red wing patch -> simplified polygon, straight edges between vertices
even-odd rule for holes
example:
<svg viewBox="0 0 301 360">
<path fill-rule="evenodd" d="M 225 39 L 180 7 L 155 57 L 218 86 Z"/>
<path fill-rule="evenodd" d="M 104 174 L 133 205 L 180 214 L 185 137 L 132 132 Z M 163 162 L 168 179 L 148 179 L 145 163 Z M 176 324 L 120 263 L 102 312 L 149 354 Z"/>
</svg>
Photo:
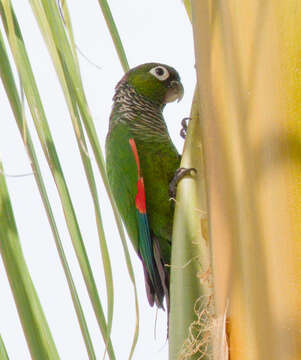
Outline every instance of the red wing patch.
<svg viewBox="0 0 301 360">
<path fill-rule="evenodd" d="M 146 212 L 145 194 L 144 183 L 143 178 L 142 177 L 138 179 L 137 184 L 137 189 L 136 202 L 136 206 L 139 212 L 145 214 Z"/>
<path fill-rule="evenodd" d="M 138 153 L 137 148 L 135 142 L 133 138 L 130 138 L 129 141 L 132 151 L 136 161 L 138 173 L 137 189 L 136 202 L 136 207 L 139 212 L 144 214 L 146 213 L 145 194 L 144 181 L 142 176 L 141 178 L 140 169 L 140 165 Z"/>
</svg>

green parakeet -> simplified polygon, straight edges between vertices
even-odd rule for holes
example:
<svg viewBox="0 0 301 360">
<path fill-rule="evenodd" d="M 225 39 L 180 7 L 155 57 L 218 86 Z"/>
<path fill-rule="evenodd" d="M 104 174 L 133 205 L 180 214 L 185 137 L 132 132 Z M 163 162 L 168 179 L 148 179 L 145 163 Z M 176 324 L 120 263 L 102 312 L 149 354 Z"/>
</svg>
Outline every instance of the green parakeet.
<svg viewBox="0 0 301 360">
<path fill-rule="evenodd" d="M 106 163 L 108 177 L 112 193 L 132 243 L 143 264 L 148 301 L 152 307 L 154 303 L 160 308 L 164 308 L 163 302 L 165 297 L 169 309 L 169 268 L 171 252 L 171 244 L 173 213 L 173 205 L 169 195 L 169 185 L 179 167 L 180 157 L 170 138 L 162 113 L 166 103 L 181 99 L 183 95 L 183 88 L 178 73 L 172 67 L 157 63 L 147 63 L 134 68 L 127 72 L 116 86 L 106 143 Z"/>
</svg>

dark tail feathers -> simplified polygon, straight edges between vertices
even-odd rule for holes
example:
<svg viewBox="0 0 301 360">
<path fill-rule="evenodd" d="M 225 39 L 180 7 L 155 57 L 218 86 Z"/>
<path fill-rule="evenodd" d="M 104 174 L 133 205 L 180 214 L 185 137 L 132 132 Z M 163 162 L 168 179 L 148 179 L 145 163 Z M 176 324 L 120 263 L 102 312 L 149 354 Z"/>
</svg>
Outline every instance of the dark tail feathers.
<svg viewBox="0 0 301 360">
<path fill-rule="evenodd" d="M 165 310 L 164 305 L 164 296 L 166 300 L 167 313 L 169 314 L 169 269 L 165 265 L 161 253 L 160 246 L 158 240 L 155 236 L 152 236 L 153 244 L 153 252 L 155 265 L 154 268 L 154 273 L 151 279 L 150 275 L 149 275 L 145 265 L 143 259 L 141 258 L 143 264 L 145 279 L 145 283 L 148 301 L 152 307 L 156 302 L 157 307 Z"/>
</svg>

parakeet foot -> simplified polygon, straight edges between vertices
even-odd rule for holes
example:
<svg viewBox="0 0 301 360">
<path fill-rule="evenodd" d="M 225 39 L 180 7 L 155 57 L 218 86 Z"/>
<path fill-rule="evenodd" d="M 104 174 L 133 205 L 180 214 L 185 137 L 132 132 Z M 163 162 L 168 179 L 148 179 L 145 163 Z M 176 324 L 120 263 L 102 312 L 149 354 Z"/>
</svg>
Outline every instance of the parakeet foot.
<svg viewBox="0 0 301 360">
<path fill-rule="evenodd" d="M 188 120 L 192 120 L 191 119 L 190 117 L 185 117 L 187 118 L 183 118 L 181 122 L 182 127 L 180 131 L 180 135 L 184 140 L 186 137 L 188 125 Z"/>
<path fill-rule="evenodd" d="M 197 173 L 197 170 L 194 168 L 178 168 L 176 171 L 174 176 L 169 185 L 169 196 L 174 199 L 176 197 L 176 193 L 177 185 L 181 179 L 187 175 L 191 175 L 192 172 Z"/>
</svg>

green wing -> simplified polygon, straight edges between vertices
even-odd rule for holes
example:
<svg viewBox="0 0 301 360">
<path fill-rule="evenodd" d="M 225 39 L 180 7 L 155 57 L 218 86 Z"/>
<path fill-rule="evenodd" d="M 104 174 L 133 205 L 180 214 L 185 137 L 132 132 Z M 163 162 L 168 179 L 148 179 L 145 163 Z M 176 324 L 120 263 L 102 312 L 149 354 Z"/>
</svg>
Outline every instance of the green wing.
<svg viewBox="0 0 301 360">
<path fill-rule="evenodd" d="M 111 189 L 117 206 L 131 240 L 136 251 L 139 252 L 139 235 L 135 201 L 137 190 L 138 171 L 135 159 L 128 140 L 133 136 L 126 125 L 120 122 L 114 128 L 108 135 L 106 142 L 106 164 L 108 177 Z"/>
<path fill-rule="evenodd" d="M 158 306 L 163 308 L 163 300 L 164 296 L 167 292 L 165 284 L 166 280 L 166 275 L 162 264 L 160 251 L 154 252 L 153 242 L 150 231 L 146 209 L 144 183 L 143 178 L 141 173 L 139 156 L 134 138 L 125 124 L 119 123 L 109 135 L 106 145 L 107 167 L 108 176 L 111 188 L 113 194 L 118 208 L 133 244 L 142 261 L 145 275 L 146 287 L 149 302 L 152 306 L 156 302 Z"/>
</svg>

